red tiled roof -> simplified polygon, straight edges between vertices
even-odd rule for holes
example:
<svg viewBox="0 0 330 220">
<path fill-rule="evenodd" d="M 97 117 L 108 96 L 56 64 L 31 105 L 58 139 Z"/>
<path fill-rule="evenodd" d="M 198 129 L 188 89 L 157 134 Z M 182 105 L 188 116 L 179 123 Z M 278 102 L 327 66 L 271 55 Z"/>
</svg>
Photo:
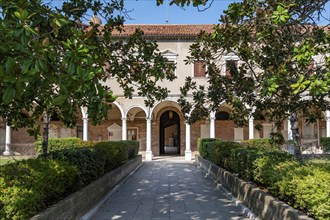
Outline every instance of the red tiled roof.
<svg viewBox="0 0 330 220">
<path fill-rule="evenodd" d="M 209 32 L 207 33 L 213 32 L 213 25 L 206 24 L 198 25 L 177 25 L 167 24 L 169 25 L 164 24 L 146 25 L 139 25 L 127 24 L 129 25 L 124 25 L 124 31 L 120 33 L 118 30 L 113 31 L 113 36 L 122 37 L 128 36 L 133 34 L 134 33 L 136 29 L 141 29 L 146 37 L 157 37 L 161 36 L 166 37 L 191 37 L 196 36 L 202 31 Z"/>
</svg>

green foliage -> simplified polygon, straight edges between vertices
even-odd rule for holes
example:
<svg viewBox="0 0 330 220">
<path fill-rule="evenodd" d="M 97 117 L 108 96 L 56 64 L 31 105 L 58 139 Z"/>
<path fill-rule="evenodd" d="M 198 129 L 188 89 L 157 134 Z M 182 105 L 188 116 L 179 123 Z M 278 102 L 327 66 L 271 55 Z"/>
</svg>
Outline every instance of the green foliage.
<svg viewBox="0 0 330 220">
<path fill-rule="evenodd" d="M 94 144 L 90 141 L 84 141 L 79 138 L 71 137 L 69 138 L 49 138 L 48 141 L 48 151 L 52 151 L 66 149 L 70 148 L 87 147 L 92 147 L 93 145 Z M 40 153 L 41 153 L 42 149 L 42 142 L 43 141 L 39 140 L 36 142 L 37 152 Z"/>
<path fill-rule="evenodd" d="M 317 165 L 312 163 L 301 166 L 290 166 L 285 170 L 280 169 L 278 170 L 282 175 L 282 179 L 277 182 L 276 184 L 279 189 L 278 192 L 278 196 L 289 204 L 298 209 L 303 210 L 309 215 L 316 219 L 325 220 L 330 218 L 330 200 L 329 196 L 330 190 L 330 168 L 329 164 L 319 164 Z"/>
<path fill-rule="evenodd" d="M 72 148 L 70 149 L 66 149 L 54 151 L 50 152 L 46 157 L 54 160 L 60 161 L 64 161 L 75 167 L 79 173 L 79 177 L 76 184 L 76 190 L 86 185 L 100 177 L 107 171 L 105 169 L 106 165 L 106 160 L 108 160 L 107 156 L 103 150 L 99 150 L 92 148 Z"/>
<path fill-rule="evenodd" d="M 209 158 L 209 154 L 208 147 L 209 149 L 209 144 L 214 142 L 219 141 L 219 139 L 213 138 L 198 138 L 197 145 L 198 150 L 200 155 L 204 158 Z"/>
<path fill-rule="evenodd" d="M 290 115 L 301 113 L 309 120 L 322 117 L 321 112 L 330 108 L 329 95 L 330 78 L 329 39 L 329 31 L 326 27 L 329 22 L 324 26 L 320 26 L 321 16 L 329 0 L 311 1 L 281 0 L 276 1 L 270 0 L 260 1 L 254 0 L 231 2 L 219 20 L 219 24 L 215 25 L 212 32 L 202 32 L 196 42 L 190 48 L 190 55 L 187 59 L 187 63 L 193 63 L 197 60 L 205 60 L 207 67 L 208 85 L 198 85 L 192 77 L 187 77 L 186 82 L 180 89 L 182 93 L 179 100 L 183 113 L 191 123 L 204 117 L 212 111 L 217 111 L 222 102 L 228 104 L 231 108 L 231 119 L 239 126 L 246 126 L 250 114 L 255 117 L 262 114 L 266 121 L 274 123 L 276 127 L 280 128 L 282 124 Z M 223 73 L 226 58 L 236 56 L 239 61 L 239 65 L 234 65 L 230 70 L 230 77 Z M 276 133 L 273 137 L 279 141 L 283 141 L 280 130 L 278 128 Z M 197 1 L 179 0 L 173 2 L 185 5 Z M 190 115 L 192 107 L 197 110 Z M 294 139 L 298 139 L 298 135 L 293 134 Z M 301 140 L 294 140 L 297 144 Z M 294 131 L 296 126 L 291 126 Z"/>
<path fill-rule="evenodd" d="M 27 219 L 68 195 L 83 187 L 124 163 L 128 158 L 129 154 L 132 159 L 138 152 L 138 141 L 99 142 L 94 146 L 87 147 L 81 146 L 85 144 L 90 145 L 87 141 L 78 147 L 79 139 L 73 138 L 68 139 L 54 139 L 54 148 L 49 154 L 40 156 L 36 159 L 32 159 L 14 162 L 0 166 L 0 219 Z"/>
<path fill-rule="evenodd" d="M 329 195 L 330 191 L 330 163 L 316 163 L 312 161 L 302 164 L 298 163 L 291 154 L 277 150 L 262 147 L 241 146 L 234 142 L 215 142 L 209 148 L 209 155 L 208 160 L 232 172 L 237 174 L 242 178 L 246 180 L 252 181 L 267 188 L 271 194 L 292 206 L 305 212 L 316 219 L 329 219 L 330 215 L 330 199 Z"/>
<path fill-rule="evenodd" d="M 298 162 L 295 160 L 294 156 L 286 152 L 276 151 L 270 151 L 266 152 L 262 152 L 259 157 L 257 157 L 253 163 L 253 180 L 265 186 L 268 186 L 270 191 L 275 195 L 277 191 L 276 187 L 276 184 L 284 175 L 286 173 L 290 170 L 295 168 L 295 167 L 299 166 Z"/>
<path fill-rule="evenodd" d="M 136 157 L 139 151 L 139 141 L 129 140 L 131 141 L 121 141 L 123 142 L 127 145 L 128 149 L 128 159 L 132 159 Z"/>
<path fill-rule="evenodd" d="M 106 164 L 105 166 L 107 170 L 111 170 L 119 166 L 124 162 L 128 160 L 128 155 L 129 151 L 128 150 L 128 146 L 125 142 L 121 141 L 103 141 L 95 144 L 94 148 L 103 152 L 106 158 Z"/>
<path fill-rule="evenodd" d="M 254 167 L 254 161 L 263 154 L 262 150 L 256 148 L 252 148 L 240 147 L 242 148 L 232 149 L 230 155 L 226 160 L 229 162 L 226 164 L 225 168 L 237 174 L 241 177 L 245 179 L 249 179 L 249 180 L 253 179 L 254 173 L 253 175 Z"/>
<path fill-rule="evenodd" d="M 320 142 L 323 147 L 323 151 L 325 152 L 329 152 L 330 150 L 330 138 L 328 137 L 321 137 L 320 140 Z"/>
<path fill-rule="evenodd" d="M 249 147 L 253 147 L 261 149 L 279 149 L 280 146 L 278 144 L 277 145 L 273 139 L 264 138 L 260 139 L 262 138 L 258 139 L 251 139 L 240 142 L 244 144 L 242 145 Z"/>
<path fill-rule="evenodd" d="M 67 193 L 71 193 L 78 177 L 78 170 L 74 167 L 63 161 L 48 160 L 46 159 L 40 158 L 38 159 L 30 159 L 8 164 L 0 167 L 0 219 L 27 219 L 49 206 L 56 201 L 63 198 Z"/>
<path fill-rule="evenodd" d="M 208 156 L 210 161 L 211 161 L 214 163 L 223 167 L 228 168 L 227 165 L 229 162 L 230 155 L 232 150 L 241 147 L 241 144 L 240 144 L 236 142 L 232 142 L 216 141 L 218 142 L 214 142 L 210 145 L 209 146 L 208 150 L 209 154 Z"/>
<path fill-rule="evenodd" d="M 81 106 L 88 107 L 88 116 L 95 125 L 107 117 L 108 111 L 111 107 L 110 103 L 116 99 L 111 89 L 105 81 L 109 80 L 110 74 L 112 78 L 116 79 L 123 91 L 125 97 L 131 97 L 135 94 L 144 97 L 146 106 L 152 106 L 156 100 L 164 99 L 170 91 L 156 83 L 160 80 L 167 80 L 171 81 L 175 78 L 174 71 L 175 66 L 167 62 L 166 58 L 159 53 L 157 44 L 152 41 L 144 40 L 142 31 L 138 30 L 133 34 L 123 39 L 116 38 L 112 35 L 114 30 L 121 32 L 123 28 L 125 9 L 122 1 L 69 0 L 55 7 L 52 2 L 21 0 L 1 0 L 0 7 L 1 14 L 0 25 L 0 42 L 7 42 L 0 45 L 0 109 L 0 114 L 12 128 L 31 127 L 31 134 L 36 135 L 40 130 L 36 122 L 42 117 L 51 116 L 56 113 L 61 121 L 68 127 L 75 126 Z M 91 15 L 102 15 L 104 26 L 91 22 L 86 25 L 76 21 L 85 21 Z M 140 63 L 134 70 L 134 74 L 129 74 L 134 63 Z M 46 143 L 43 153 L 48 153 Z M 22 112 L 29 113 L 23 116 Z M 42 138 L 47 139 L 47 134 Z"/>
</svg>

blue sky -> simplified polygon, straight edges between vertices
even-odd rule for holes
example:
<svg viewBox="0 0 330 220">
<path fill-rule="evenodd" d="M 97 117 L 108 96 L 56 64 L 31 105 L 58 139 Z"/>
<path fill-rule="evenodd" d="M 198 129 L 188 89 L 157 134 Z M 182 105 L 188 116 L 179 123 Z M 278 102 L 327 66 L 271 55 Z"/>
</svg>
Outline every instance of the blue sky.
<svg viewBox="0 0 330 220">
<path fill-rule="evenodd" d="M 132 10 L 129 14 L 132 20 L 127 19 L 127 23 L 132 24 L 193 24 L 210 24 L 217 23 L 220 16 L 230 3 L 235 2 L 232 0 L 214 0 L 211 7 L 204 11 L 200 11 L 195 7 L 192 6 L 183 8 L 179 7 L 175 5 L 169 6 L 169 0 L 164 0 L 164 4 L 156 7 L 156 0 L 125 0 L 126 10 Z M 206 8 L 201 6 L 200 9 Z"/>
<path fill-rule="evenodd" d="M 196 8 L 192 6 L 186 7 L 183 9 L 175 5 L 169 6 L 170 0 L 164 0 L 164 4 L 157 7 L 156 4 L 156 0 L 124 0 L 127 10 L 133 10 L 129 13 L 132 20 L 128 19 L 126 23 L 131 24 L 194 24 L 212 24 L 217 23 L 220 16 L 223 12 L 223 10 L 226 10 L 229 4 L 234 2 L 238 2 L 241 0 L 214 0 L 210 8 L 206 10 L 201 12 Z M 330 19 L 330 3 L 328 2 L 326 6 L 326 10 L 323 14 L 326 18 Z M 324 24 L 328 23 L 323 18 L 320 24 Z"/>
<path fill-rule="evenodd" d="M 130 18 L 126 18 L 126 24 L 211 24 L 218 23 L 218 20 L 223 11 L 227 9 L 228 5 L 231 3 L 241 1 L 239 0 L 214 0 L 210 8 L 209 8 L 204 11 L 199 11 L 198 8 L 191 6 L 183 8 L 179 7 L 175 5 L 169 6 L 170 0 L 164 0 L 164 4 L 159 6 L 156 5 L 156 0 L 124 0 L 125 7 L 129 12 L 128 14 Z M 326 6 L 326 11 L 322 14 L 329 19 L 330 17 L 330 3 L 328 2 Z M 52 2 L 52 5 L 58 5 L 62 4 L 65 0 L 43 0 L 46 2 Z M 322 23 L 321 21 L 320 24 L 325 24 L 324 19 Z M 204 9 L 202 5 L 200 9 Z"/>
</svg>

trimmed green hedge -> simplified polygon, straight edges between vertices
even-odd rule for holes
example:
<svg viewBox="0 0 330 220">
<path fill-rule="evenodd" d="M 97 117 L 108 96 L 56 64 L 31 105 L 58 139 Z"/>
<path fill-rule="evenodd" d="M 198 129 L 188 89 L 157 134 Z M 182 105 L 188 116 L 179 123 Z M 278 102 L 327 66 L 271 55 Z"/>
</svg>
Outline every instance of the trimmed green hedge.
<svg viewBox="0 0 330 220">
<path fill-rule="evenodd" d="M 64 197 L 75 188 L 75 184 L 78 178 L 78 169 L 66 162 L 62 161 L 50 160 L 43 158 L 20 161 L 1 166 L 0 167 L 0 219 L 14 219 L 18 220 L 23 219 L 27 219 L 31 217 Z"/>
<path fill-rule="evenodd" d="M 84 141 L 79 138 L 71 137 L 69 138 L 49 138 L 48 143 L 48 152 L 54 151 L 57 150 L 74 148 L 81 147 L 91 147 L 93 146 L 93 142 L 89 141 Z M 37 152 L 40 153 L 42 152 L 42 141 L 40 140 L 39 139 L 36 143 Z"/>
<path fill-rule="evenodd" d="M 127 141 L 121 141 L 123 142 L 127 145 L 128 149 L 128 159 L 132 159 L 136 157 L 139 151 L 139 141 L 131 140 Z"/>
<path fill-rule="evenodd" d="M 206 157 L 205 158 L 209 156 L 209 153 L 208 148 L 209 144 L 215 142 L 220 141 L 221 140 L 214 138 L 198 138 L 197 147 L 199 152 L 202 157 Z"/>
<path fill-rule="evenodd" d="M 27 219 L 29 218 L 68 195 L 78 190 L 93 181 L 101 177 L 106 173 L 118 167 L 128 160 L 135 157 L 138 152 L 138 142 L 125 141 L 111 142 L 98 142 L 92 147 L 73 146 L 72 148 L 66 148 L 59 150 L 52 151 L 45 156 L 41 155 L 39 158 L 20 161 L 0 166 L 0 219 Z"/>
<path fill-rule="evenodd" d="M 226 142 L 221 141 L 217 141 L 210 144 L 208 144 L 209 159 L 214 163 L 220 166 L 225 167 L 229 164 L 229 157 L 231 153 L 231 150 L 242 147 L 241 144 L 240 144 L 236 142 L 230 142 L 226 141 Z"/>
<path fill-rule="evenodd" d="M 254 147 L 262 149 L 274 149 L 272 150 L 280 149 L 280 145 L 278 144 L 273 140 L 269 138 L 263 138 L 265 139 L 259 138 L 261 139 L 251 139 L 240 142 L 245 146 L 250 147 Z"/>
<path fill-rule="evenodd" d="M 321 145 L 323 146 L 323 151 L 326 152 L 330 152 L 330 137 L 321 137 L 320 140 Z"/>
<path fill-rule="evenodd" d="M 253 181 L 259 185 L 267 188 L 271 194 L 277 197 L 295 208 L 300 209 L 313 218 L 323 220 L 330 219 L 330 164 L 326 163 L 314 163 L 310 162 L 303 164 L 299 164 L 291 154 L 277 150 L 271 149 L 266 149 L 262 147 L 252 147 L 240 146 L 233 142 L 218 142 L 208 147 L 209 157 L 204 158 L 232 172 L 238 174 L 242 179 Z"/>
<path fill-rule="evenodd" d="M 72 149 L 66 149 L 55 151 L 50 152 L 46 157 L 53 160 L 64 161 L 75 167 L 78 171 L 78 179 L 76 185 L 76 190 L 86 185 L 100 177 L 106 172 L 105 163 L 107 155 L 102 151 L 98 150 L 94 148 L 74 148 Z"/>
<path fill-rule="evenodd" d="M 94 148 L 98 149 L 104 152 L 104 154 L 107 158 L 105 166 L 106 166 L 106 169 L 110 170 L 115 168 L 119 166 L 128 160 L 128 146 L 126 142 L 124 141 L 103 141 L 95 144 Z"/>
</svg>

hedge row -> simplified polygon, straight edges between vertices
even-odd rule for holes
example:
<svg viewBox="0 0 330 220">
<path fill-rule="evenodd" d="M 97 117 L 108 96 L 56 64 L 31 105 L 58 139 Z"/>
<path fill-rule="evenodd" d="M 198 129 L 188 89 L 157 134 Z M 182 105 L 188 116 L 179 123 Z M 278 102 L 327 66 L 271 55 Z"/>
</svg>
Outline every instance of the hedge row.
<svg viewBox="0 0 330 220">
<path fill-rule="evenodd" d="M 0 167 L 0 219 L 27 219 L 63 198 L 85 186 L 91 182 L 101 177 L 106 173 L 114 169 L 123 163 L 137 155 L 139 145 L 138 142 L 122 141 L 116 142 L 99 142 L 91 147 L 81 147 L 73 146 L 72 148 L 64 147 L 60 150 L 51 151 L 47 156 L 41 156 L 35 159 L 30 159 L 8 164 Z"/>
<path fill-rule="evenodd" d="M 84 141 L 79 138 L 74 137 L 70 137 L 68 138 L 49 138 L 48 143 L 48 152 L 65 149 L 72 148 L 91 147 L 93 146 L 93 142 L 89 141 Z M 39 139 L 36 143 L 37 152 L 40 153 L 42 152 L 42 141 L 40 140 Z"/>
<path fill-rule="evenodd" d="M 280 149 L 280 145 L 276 143 L 273 139 L 267 138 L 262 138 L 258 139 L 251 139 L 240 142 L 245 146 L 250 147 L 255 147 L 261 149 L 267 149 L 265 150 L 271 149 L 276 150 Z"/>
<path fill-rule="evenodd" d="M 326 152 L 330 152 L 330 137 L 321 137 L 320 142 L 323 147 L 323 151 Z"/>
<path fill-rule="evenodd" d="M 246 180 L 254 181 L 257 184 L 267 188 L 271 194 L 277 197 L 281 200 L 313 217 L 317 219 L 330 219 L 330 163 L 319 164 L 311 163 L 299 164 L 292 155 L 278 150 L 270 149 L 265 149 L 265 147 L 246 147 L 234 142 L 225 142 L 217 141 L 208 144 L 206 148 L 208 157 L 203 157 L 235 174 Z"/>
</svg>

